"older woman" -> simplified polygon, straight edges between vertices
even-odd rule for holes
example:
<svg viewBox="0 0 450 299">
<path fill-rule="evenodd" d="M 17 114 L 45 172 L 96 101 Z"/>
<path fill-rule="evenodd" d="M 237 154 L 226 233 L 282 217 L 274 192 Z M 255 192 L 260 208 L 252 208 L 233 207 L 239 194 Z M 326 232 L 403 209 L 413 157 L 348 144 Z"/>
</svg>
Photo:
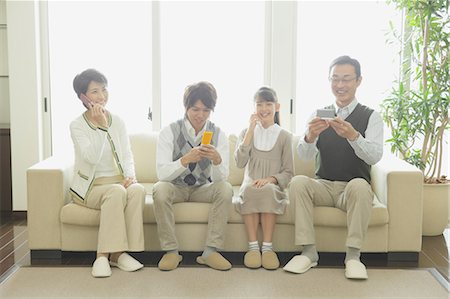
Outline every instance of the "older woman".
<svg viewBox="0 0 450 299">
<path fill-rule="evenodd" d="M 90 208 L 100 210 L 100 222 L 97 249 L 97 256 L 92 268 L 92 276 L 97 277 L 109 277 L 111 273 L 110 265 L 115 266 L 125 271 L 136 271 L 144 266 L 125 251 L 144 251 L 143 222 L 143 205 L 146 192 L 143 186 L 136 182 L 133 158 L 124 122 L 120 118 L 106 110 L 108 99 L 107 80 L 105 76 L 96 70 L 88 69 L 74 77 L 73 85 L 75 92 L 87 110 L 70 124 L 70 129 L 75 151 L 74 178 L 70 191 L 75 203 Z"/>
</svg>

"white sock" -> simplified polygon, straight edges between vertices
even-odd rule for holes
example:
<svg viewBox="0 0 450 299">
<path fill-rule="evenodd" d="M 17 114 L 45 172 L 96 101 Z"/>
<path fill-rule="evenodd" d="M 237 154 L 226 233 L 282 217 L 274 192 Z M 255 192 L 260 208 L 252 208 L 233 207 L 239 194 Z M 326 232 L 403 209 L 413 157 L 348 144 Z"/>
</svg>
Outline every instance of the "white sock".
<svg viewBox="0 0 450 299">
<path fill-rule="evenodd" d="M 273 251 L 272 246 L 272 242 L 263 242 L 262 247 L 262 252 L 271 251 Z"/>
<path fill-rule="evenodd" d="M 217 251 L 218 250 L 214 247 L 209 246 L 205 247 L 205 248 L 202 254 L 202 257 L 206 258 L 212 253 Z"/>
<path fill-rule="evenodd" d="M 260 250 L 259 246 L 258 241 L 255 241 L 247 243 L 249 244 L 249 251 L 255 250 L 253 251 L 258 251 Z"/>
<path fill-rule="evenodd" d="M 354 260 L 360 261 L 360 249 L 352 247 L 348 247 L 346 251 L 345 264 L 348 261 L 353 259 Z"/>
<path fill-rule="evenodd" d="M 304 245 L 302 252 L 302 256 L 303 255 L 307 257 L 313 262 L 317 262 L 319 258 L 316 248 L 314 244 L 310 244 L 308 245 Z"/>
</svg>

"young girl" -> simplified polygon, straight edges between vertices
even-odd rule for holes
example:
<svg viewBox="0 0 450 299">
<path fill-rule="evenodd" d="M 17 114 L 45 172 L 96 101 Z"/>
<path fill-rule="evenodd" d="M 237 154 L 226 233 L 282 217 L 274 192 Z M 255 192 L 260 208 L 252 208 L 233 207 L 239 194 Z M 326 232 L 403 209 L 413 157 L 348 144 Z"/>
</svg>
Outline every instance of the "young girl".
<svg viewBox="0 0 450 299">
<path fill-rule="evenodd" d="M 255 106 L 255 111 L 250 118 L 249 127 L 241 132 L 235 155 L 236 163 L 239 168 L 245 168 L 245 176 L 240 191 L 240 200 L 236 205 L 237 211 L 243 216 L 249 241 L 249 249 L 244 258 L 244 265 L 249 268 L 258 268 L 262 265 L 266 269 L 276 269 L 280 266 L 278 258 L 272 247 L 272 237 L 277 215 L 284 214 L 287 199 L 284 191 L 293 176 L 293 166 L 292 135 L 287 131 L 281 128 L 279 124 L 279 104 L 274 90 L 268 87 L 261 87 L 254 96 Z M 260 220 L 263 234 L 262 256 L 257 239 L 257 231 Z"/>
</svg>

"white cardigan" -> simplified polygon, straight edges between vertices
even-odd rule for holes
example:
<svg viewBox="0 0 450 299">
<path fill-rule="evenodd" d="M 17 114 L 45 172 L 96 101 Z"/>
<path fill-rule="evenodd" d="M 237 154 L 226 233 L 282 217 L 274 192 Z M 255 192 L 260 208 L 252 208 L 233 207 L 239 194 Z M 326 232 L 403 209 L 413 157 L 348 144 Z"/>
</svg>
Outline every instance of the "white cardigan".
<svg viewBox="0 0 450 299">
<path fill-rule="evenodd" d="M 83 114 L 70 123 L 71 137 L 73 141 L 75 156 L 73 181 L 70 190 L 71 194 L 81 200 L 84 201 L 92 187 L 93 182 L 96 177 L 96 168 L 101 159 L 105 146 L 110 146 L 115 160 L 121 175 L 125 177 L 135 177 L 135 173 L 134 162 L 127 133 L 124 122 L 118 116 L 110 114 L 108 128 L 101 128 L 94 126 Z"/>
</svg>

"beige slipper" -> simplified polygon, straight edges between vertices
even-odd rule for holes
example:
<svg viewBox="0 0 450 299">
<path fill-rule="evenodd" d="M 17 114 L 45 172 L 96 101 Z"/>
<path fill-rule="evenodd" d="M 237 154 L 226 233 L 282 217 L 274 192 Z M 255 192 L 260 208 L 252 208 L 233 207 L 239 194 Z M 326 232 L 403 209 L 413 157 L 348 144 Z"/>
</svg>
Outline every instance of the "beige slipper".
<svg viewBox="0 0 450 299">
<path fill-rule="evenodd" d="M 363 280 L 368 279 L 368 276 L 366 268 L 364 264 L 357 260 L 348 260 L 345 265 L 345 274 L 346 278 L 351 279 L 358 279 Z"/>
<path fill-rule="evenodd" d="M 110 265 L 116 267 L 117 267 L 124 271 L 131 272 L 138 270 L 144 267 L 144 265 L 139 262 L 128 254 L 124 252 L 118 258 L 117 262 L 110 261 Z"/>
<path fill-rule="evenodd" d="M 182 261 L 182 256 L 176 253 L 172 252 L 173 253 L 166 253 L 161 259 L 158 264 L 158 268 L 163 271 L 168 271 L 176 269 L 181 261 Z"/>
<path fill-rule="evenodd" d="M 277 255 L 274 251 L 266 251 L 262 253 L 262 267 L 268 270 L 273 270 L 278 269 L 280 264 Z"/>
<path fill-rule="evenodd" d="M 310 269 L 311 268 L 317 266 L 317 262 L 313 262 L 307 257 L 303 255 L 298 255 L 296 256 L 295 256 L 287 263 L 283 269 L 284 270 L 288 272 L 299 274 L 304 273 Z"/>
<path fill-rule="evenodd" d="M 93 264 L 92 269 L 92 273 L 91 271 L 92 276 L 98 278 L 107 277 L 111 276 L 112 273 L 108 259 L 108 258 L 107 258 L 103 256 L 97 258 Z"/>
<path fill-rule="evenodd" d="M 253 269 L 260 268 L 261 266 L 261 254 L 259 250 L 251 250 L 247 252 L 246 253 L 244 257 L 244 265 L 249 268 Z"/>
<path fill-rule="evenodd" d="M 223 271 L 231 269 L 231 263 L 223 257 L 220 253 L 216 252 L 212 252 L 214 253 L 209 254 L 207 258 L 205 258 L 202 256 L 198 256 L 196 260 L 198 264 L 206 265 L 214 269 Z"/>
</svg>

